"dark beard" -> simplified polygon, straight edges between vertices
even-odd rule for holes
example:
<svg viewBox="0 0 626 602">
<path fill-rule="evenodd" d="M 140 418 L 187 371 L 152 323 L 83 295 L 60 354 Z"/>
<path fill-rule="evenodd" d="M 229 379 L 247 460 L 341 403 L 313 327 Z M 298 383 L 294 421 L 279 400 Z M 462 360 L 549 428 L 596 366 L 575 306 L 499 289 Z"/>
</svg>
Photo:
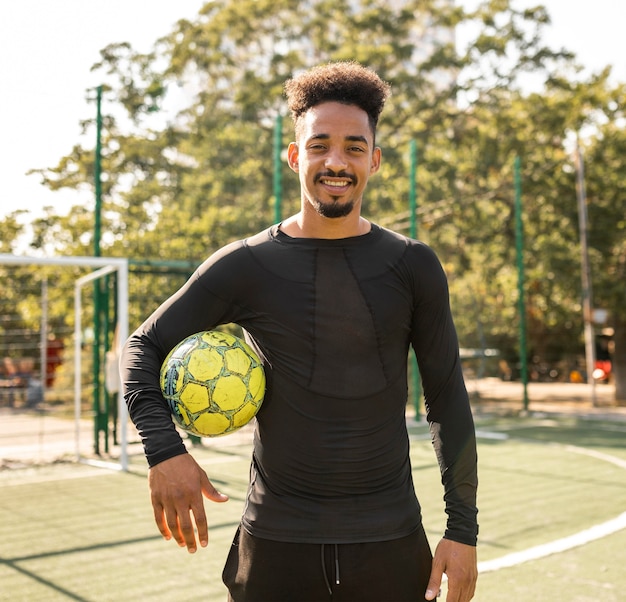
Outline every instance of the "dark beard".
<svg viewBox="0 0 626 602">
<path fill-rule="evenodd" d="M 318 214 L 327 218 L 340 218 L 345 217 L 351 213 L 354 208 L 354 201 L 343 203 L 334 202 L 330 204 L 320 202 L 319 200 L 315 199 L 313 205 Z"/>
<path fill-rule="evenodd" d="M 318 214 L 327 218 L 340 218 L 345 217 L 351 213 L 355 204 L 353 199 L 345 203 L 338 202 L 339 197 L 331 197 L 334 201 L 330 204 L 323 203 L 317 198 L 313 198 L 312 203 Z M 315 178 L 316 183 L 326 177 L 333 177 L 346 178 L 352 181 L 355 186 L 357 182 L 356 176 L 347 174 L 344 170 L 337 173 L 328 170 L 317 174 Z"/>
</svg>

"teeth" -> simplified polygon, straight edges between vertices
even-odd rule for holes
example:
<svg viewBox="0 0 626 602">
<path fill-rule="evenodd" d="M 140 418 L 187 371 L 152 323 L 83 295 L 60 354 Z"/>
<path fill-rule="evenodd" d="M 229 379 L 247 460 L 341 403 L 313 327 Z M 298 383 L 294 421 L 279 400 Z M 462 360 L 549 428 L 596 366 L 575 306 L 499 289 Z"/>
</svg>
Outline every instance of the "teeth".
<svg viewBox="0 0 626 602">
<path fill-rule="evenodd" d="M 322 183 L 329 186 L 336 187 L 343 187 L 349 184 L 349 181 L 343 181 L 339 182 L 337 181 L 333 181 L 323 180 Z"/>
</svg>

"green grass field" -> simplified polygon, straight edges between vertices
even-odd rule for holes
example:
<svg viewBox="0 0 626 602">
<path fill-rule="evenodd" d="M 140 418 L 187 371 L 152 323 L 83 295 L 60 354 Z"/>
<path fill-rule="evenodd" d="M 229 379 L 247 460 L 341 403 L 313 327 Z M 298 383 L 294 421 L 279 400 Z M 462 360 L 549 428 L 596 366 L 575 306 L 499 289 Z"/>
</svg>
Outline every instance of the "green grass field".
<svg viewBox="0 0 626 602">
<path fill-rule="evenodd" d="M 231 497 L 230 503 L 209 505 L 210 545 L 193 556 L 173 543 L 162 541 L 154 525 L 148 496 L 145 464 L 141 455 L 132 456 L 131 471 L 125 474 L 73 463 L 0 471 L 0 600 L 9 602 L 58 601 L 121 602 L 127 600 L 181 602 L 226 600 L 220 572 L 240 515 L 247 482 L 250 447 L 247 442 L 233 444 L 225 439 L 223 445 L 195 449 L 194 454 L 217 485 Z M 478 417 L 480 470 L 480 526 L 479 562 L 484 563 L 567 537 L 621 516 L 626 510 L 626 423 L 551 417 L 498 418 L 483 416 Z M 626 528 L 600 539 L 539 559 L 481 574 L 475 600 L 482 602 L 550 601 L 559 602 L 626 601 Z M 410 425 L 415 483 L 423 508 L 426 529 L 434 547 L 444 525 L 439 475 L 425 425 Z"/>
</svg>

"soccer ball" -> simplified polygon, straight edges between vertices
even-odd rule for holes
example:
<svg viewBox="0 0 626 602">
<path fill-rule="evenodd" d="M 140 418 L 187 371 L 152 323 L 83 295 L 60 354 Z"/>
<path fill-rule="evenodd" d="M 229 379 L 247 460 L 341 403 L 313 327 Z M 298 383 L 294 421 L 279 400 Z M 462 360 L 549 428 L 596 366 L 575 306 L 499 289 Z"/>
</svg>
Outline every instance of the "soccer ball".
<svg viewBox="0 0 626 602">
<path fill-rule="evenodd" d="M 258 357 L 249 345 L 234 335 L 217 331 L 205 331 L 191 335 L 175 346 L 163 362 L 160 373 L 160 384 L 164 397 L 168 401 L 175 423 L 186 432 L 203 437 L 214 437 L 234 432 L 245 425 L 258 413 L 264 397 L 266 380 L 263 367 Z"/>
</svg>

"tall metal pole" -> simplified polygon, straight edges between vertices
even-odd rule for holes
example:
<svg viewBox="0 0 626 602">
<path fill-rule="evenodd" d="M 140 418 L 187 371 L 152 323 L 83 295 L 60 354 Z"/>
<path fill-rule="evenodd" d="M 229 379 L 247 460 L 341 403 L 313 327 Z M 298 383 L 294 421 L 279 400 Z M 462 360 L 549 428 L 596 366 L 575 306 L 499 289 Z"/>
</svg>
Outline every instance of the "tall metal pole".
<svg viewBox="0 0 626 602">
<path fill-rule="evenodd" d="M 584 162 L 580 146 L 577 142 L 576 151 L 576 185 L 579 219 L 579 227 L 581 246 L 581 274 L 584 329 L 586 363 L 587 379 L 591 389 L 591 399 L 594 406 L 596 405 L 596 398 L 595 381 L 593 374 L 595 363 L 595 346 L 592 316 L 592 286 L 588 252 L 587 203 L 584 176 Z"/>
<path fill-rule="evenodd" d="M 102 194 L 101 183 L 101 143 L 102 117 L 101 108 L 103 87 L 98 85 L 97 89 L 96 106 L 97 111 L 96 116 L 96 144 L 94 162 L 94 178 L 95 200 L 94 233 L 93 248 L 94 256 L 98 257 L 102 254 L 100 249 L 101 233 Z"/>
<path fill-rule="evenodd" d="M 519 349 L 521 365 L 521 377 L 523 385 L 523 407 L 526 412 L 529 406 L 528 391 L 527 341 L 526 332 L 525 284 L 524 272 L 523 249 L 523 228 L 521 194 L 521 162 L 519 156 L 515 156 L 514 164 L 515 214 L 516 252 L 516 257 L 518 276 L 518 303 L 519 325 Z"/>
<path fill-rule="evenodd" d="M 274 204 L 274 223 L 278 223 L 281 221 L 282 187 L 282 165 L 281 161 L 282 145 L 282 116 L 278 114 L 275 121 L 274 136 L 274 176 L 273 180 Z"/>
<path fill-rule="evenodd" d="M 40 375 L 42 395 L 41 402 L 45 401 L 46 390 L 47 386 L 47 354 L 48 342 L 47 338 L 48 326 L 48 280 L 47 276 L 43 276 L 41 284 L 41 310 L 40 343 Z"/>
<path fill-rule="evenodd" d="M 92 373 L 93 393 L 94 429 L 94 453 L 99 454 L 99 436 L 101 428 L 101 379 L 100 375 L 101 337 L 100 325 L 101 321 L 101 283 L 99 279 L 94 282 L 93 297 L 94 305 L 93 328 L 93 368 Z M 95 201 L 93 253 L 95 257 L 100 257 L 101 253 L 100 243 L 101 239 L 102 188 L 101 183 L 101 143 L 102 117 L 101 108 L 103 87 L 98 85 L 96 100 L 96 142 L 94 162 L 94 179 Z"/>
<path fill-rule="evenodd" d="M 410 237 L 416 240 L 417 234 L 417 220 L 416 216 L 417 204 L 417 188 L 416 184 L 417 166 L 417 145 L 415 140 L 410 140 L 410 170 L 409 203 L 410 225 Z"/>
<path fill-rule="evenodd" d="M 410 168 L 409 191 L 410 234 L 411 239 L 417 239 L 417 181 L 416 183 L 418 161 L 417 144 L 415 140 L 410 140 Z M 419 420 L 421 415 L 420 407 L 421 391 L 421 381 L 416 355 L 412 354 L 411 370 L 413 389 L 413 402 L 415 414 L 415 420 Z"/>
</svg>

